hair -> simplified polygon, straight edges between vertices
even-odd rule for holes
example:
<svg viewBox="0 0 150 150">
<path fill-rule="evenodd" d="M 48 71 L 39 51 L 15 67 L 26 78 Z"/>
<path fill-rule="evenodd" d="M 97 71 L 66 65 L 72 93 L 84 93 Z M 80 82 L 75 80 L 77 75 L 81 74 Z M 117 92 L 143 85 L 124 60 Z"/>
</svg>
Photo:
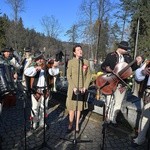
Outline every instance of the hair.
<svg viewBox="0 0 150 150">
<path fill-rule="evenodd" d="M 75 57 L 75 54 L 74 53 L 77 47 L 80 47 L 82 50 L 82 46 L 78 44 L 79 45 L 75 45 L 73 48 L 73 57 Z"/>
</svg>

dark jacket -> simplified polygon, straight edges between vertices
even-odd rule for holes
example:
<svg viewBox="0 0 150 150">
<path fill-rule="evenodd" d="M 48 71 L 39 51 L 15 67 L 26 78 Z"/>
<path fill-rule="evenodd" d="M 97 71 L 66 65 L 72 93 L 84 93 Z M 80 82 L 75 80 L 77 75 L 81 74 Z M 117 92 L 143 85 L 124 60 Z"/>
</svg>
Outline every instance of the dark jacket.
<svg viewBox="0 0 150 150">
<path fill-rule="evenodd" d="M 110 67 L 113 71 L 115 67 L 118 63 L 119 61 L 119 56 L 117 52 L 115 51 L 116 52 L 112 52 L 107 55 L 105 60 L 101 65 L 101 67 L 102 71 L 107 72 L 106 69 L 107 66 L 111 66 Z M 124 54 L 126 55 L 123 55 L 125 62 L 129 64 L 129 62 L 130 64 L 133 60 L 129 54 Z M 135 61 L 131 67 L 133 71 L 137 69 L 138 67 L 139 69 L 139 67 Z"/>
</svg>

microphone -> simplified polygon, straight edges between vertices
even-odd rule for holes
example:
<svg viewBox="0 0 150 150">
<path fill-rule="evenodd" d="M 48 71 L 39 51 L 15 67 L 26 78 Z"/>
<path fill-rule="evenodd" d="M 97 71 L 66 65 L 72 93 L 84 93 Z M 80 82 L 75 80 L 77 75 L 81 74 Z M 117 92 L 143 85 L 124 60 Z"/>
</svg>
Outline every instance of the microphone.
<svg viewBox="0 0 150 150">
<path fill-rule="evenodd" d="M 81 56 L 78 58 L 81 60 L 83 60 L 83 57 Z"/>
<path fill-rule="evenodd" d="M 82 64 L 84 64 L 82 55 L 80 58 L 79 56 L 79 60 L 81 60 Z"/>
</svg>

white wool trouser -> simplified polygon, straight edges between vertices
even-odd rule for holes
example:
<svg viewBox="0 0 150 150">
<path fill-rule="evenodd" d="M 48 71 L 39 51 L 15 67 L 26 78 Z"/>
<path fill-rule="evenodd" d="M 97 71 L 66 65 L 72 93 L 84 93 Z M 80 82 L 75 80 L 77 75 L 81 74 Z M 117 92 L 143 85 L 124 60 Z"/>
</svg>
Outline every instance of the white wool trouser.
<svg viewBox="0 0 150 150">
<path fill-rule="evenodd" d="M 142 112 L 141 118 L 139 124 L 139 131 L 138 135 L 136 139 L 134 139 L 134 142 L 140 145 L 145 141 L 147 132 L 150 124 L 150 103 L 149 103 L 145 105 Z"/>
<path fill-rule="evenodd" d="M 106 100 L 106 117 L 108 122 L 116 123 L 116 120 L 117 114 L 121 109 L 122 103 L 124 99 L 126 93 L 126 89 L 121 93 L 119 89 L 121 85 L 122 84 L 118 84 L 118 85 L 115 91 L 112 95 L 107 95 Z"/>
<path fill-rule="evenodd" d="M 32 109 L 34 113 L 34 115 L 31 111 L 31 115 L 33 118 L 33 124 L 34 122 L 36 126 L 37 121 L 38 122 L 41 124 L 45 123 L 43 122 L 44 118 L 44 102 L 45 104 L 45 109 L 47 113 L 48 106 L 48 102 L 49 98 L 48 96 L 45 100 L 43 95 L 42 94 L 39 100 L 37 101 L 33 95 L 32 93 L 31 97 L 32 101 Z"/>
</svg>

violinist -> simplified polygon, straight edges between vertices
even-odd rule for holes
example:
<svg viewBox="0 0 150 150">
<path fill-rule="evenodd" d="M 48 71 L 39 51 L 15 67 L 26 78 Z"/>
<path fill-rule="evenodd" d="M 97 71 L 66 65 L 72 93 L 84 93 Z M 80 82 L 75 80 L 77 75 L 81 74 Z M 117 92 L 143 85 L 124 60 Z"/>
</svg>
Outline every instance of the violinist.
<svg viewBox="0 0 150 150">
<path fill-rule="evenodd" d="M 129 64 L 130 63 L 133 61 L 131 57 L 128 52 L 129 48 L 130 49 L 129 45 L 127 41 L 121 41 L 121 42 L 117 44 L 117 50 L 108 54 L 107 54 L 106 58 L 102 64 L 101 65 L 101 69 L 107 74 L 113 74 L 114 70 L 116 66 L 125 63 Z M 106 99 L 107 113 L 106 120 L 107 122 L 112 124 L 113 126 L 117 126 L 116 118 L 119 111 L 120 111 L 122 103 L 126 93 L 126 84 L 120 80 L 119 80 L 118 85 L 117 83 L 116 87 L 111 94 L 106 95 Z M 133 71 L 137 69 L 140 65 L 142 61 L 142 57 L 138 56 L 136 59 L 136 60 L 132 65 L 131 67 Z M 116 78 L 118 79 L 120 78 Z"/>
<path fill-rule="evenodd" d="M 49 92 L 48 77 L 47 73 L 49 73 L 49 69 L 47 69 L 46 65 L 46 61 L 43 55 L 39 50 L 38 53 L 37 51 L 33 57 L 33 60 L 31 65 L 24 71 L 24 75 L 31 78 L 30 82 L 30 86 L 32 93 L 31 92 L 32 109 L 31 114 L 32 124 L 32 128 L 33 130 L 36 129 L 38 124 L 37 124 L 39 121 L 39 126 L 42 127 L 43 127 L 44 123 L 44 101 L 45 103 L 45 109 L 47 112 L 48 106 L 48 102 L 50 93 Z"/>
<path fill-rule="evenodd" d="M 143 106 L 142 112 L 139 124 L 139 129 L 138 129 L 139 131 L 138 136 L 134 139 L 133 139 L 132 143 L 132 147 L 136 147 L 143 144 L 145 142 L 146 138 L 146 134 L 148 130 L 150 123 L 150 61 L 147 61 L 142 64 L 140 68 L 135 71 L 135 79 L 140 82 L 141 82 L 140 86 L 142 87 L 142 91 L 143 91 L 141 95 L 141 90 L 139 90 L 139 95 L 143 101 L 144 105 Z"/>
</svg>

